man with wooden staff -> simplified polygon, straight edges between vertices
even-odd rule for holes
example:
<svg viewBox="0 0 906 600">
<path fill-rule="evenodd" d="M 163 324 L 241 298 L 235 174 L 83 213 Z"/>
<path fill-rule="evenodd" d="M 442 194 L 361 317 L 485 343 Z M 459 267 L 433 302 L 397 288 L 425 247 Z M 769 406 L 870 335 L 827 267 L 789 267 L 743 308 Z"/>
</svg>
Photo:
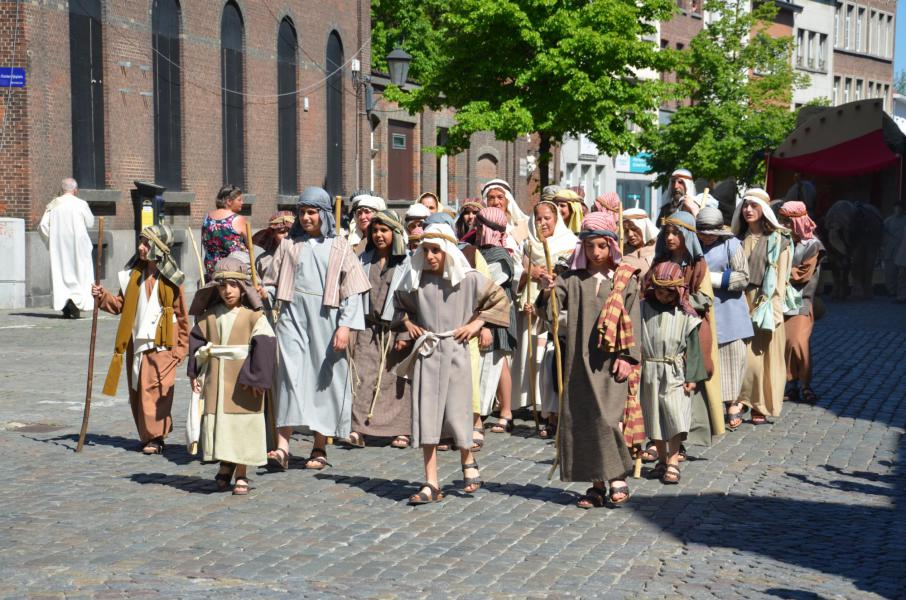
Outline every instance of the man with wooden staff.
<svg viewBox="0 0 906 600">
<path fill-rule="evenodd" d="M 188 350 L 189 327 L 182 283 L 185 276 L 179 269 L 171 253 L 175 235 L 168 225 L 155 225 L 142 230 L 135 255 L 118 274 L 121 291 L 115 296 L 99 285 L 92 285 L 92 294 L 98 301 L 99 309 L 121 315 L 116 335 L 114 352 L 103 389 L 103 394 L 115 396 L 124 361 L 126 366 L 130 403 L 144 454 L 163 454 L 164 439 L 172 428 L 171 414 L 176 368 L 186 357 Z"/>
</svg>

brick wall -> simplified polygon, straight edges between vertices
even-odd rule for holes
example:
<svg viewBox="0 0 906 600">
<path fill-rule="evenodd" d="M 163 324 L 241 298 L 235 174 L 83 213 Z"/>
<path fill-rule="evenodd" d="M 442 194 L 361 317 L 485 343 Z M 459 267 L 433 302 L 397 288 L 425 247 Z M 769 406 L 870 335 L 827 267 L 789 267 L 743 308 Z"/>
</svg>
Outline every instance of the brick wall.
<svg viewBox="0 0 906 600">
<path fill-rule="evenodd" d="M 315 4 L 294 0 L 237 0 L 244 22 L 244 51 L 246 189 L 258 199 L 251 210 L 253 224 L 261 225 L 276 207 L 278 186 L 276 68 L 277 33 L 280 20 L 287 15 L 295 25 L 299 44 L 298 65 L 299 175 L 298 186 L 323 185 L 326 171 L 325 61 L 328 36 L 333 29 L 339 33 L 346 61 L 358 56 L 366 73 L 370 67 L 370 47 L 358 54 L 370 29 L 370 4 L 364 1 L 326 0 Z M 66 2 L 42 3 L 21 2 L 21 9 L 28 17 L 21 23 L 20 53 L 30 52 L 28 89 L 14 92 L 8 111 L 17 125 L 1 134 L 18 140 L 13 152 L 4 148 L 1 166 L 4 173 L 12 173 L 0 187 L 0 215 L 25 217 L 33 229 L 46 203 L 57 194 L 60 180 L 72 173 L 68 9 Z M 96 213 L 107 215 L 110 228 L 131 228 L 134 218 L 128 192 L 134 179 L 154 180 L 152 34 L 149 0 L 123 0 L 103 3 L 103 46 L 106 188 L 121 191 L 118 203 L 91 206 Z M 196 224 L 211 207 L 222 181 L 221 152 L 220 25 L 223 2 L 184 0 L 181 4 L 181 36 L 183 155 L 183 189 L 196 195 L 190 207 L 168 209 L 173 224 Z M 368 128 L 357 107 L 357 87 L 349 64 L 343 69 L 343 178 L 345 193 L 351 192 L 361 176 L 356 163 L 356 142 L 367 152 Z M 0 57 L 3 65 L 10 64 L 14 3 L 3 1 L 0 5 Z M 310 110 L 302 110 L 307 96 Z"/>
<path fill-rule="evenodd" d="M 28 110 L 25 88 L 0 88 L 0 216 L 29 219 L 28 192 L 29 160 L 28 134 L 27 130 Z M 28 16 L 28 6 L 3 1 L 0 5 L 0 66 L 27 67 L 27 54 L 26 24 Z"/>
</svg>

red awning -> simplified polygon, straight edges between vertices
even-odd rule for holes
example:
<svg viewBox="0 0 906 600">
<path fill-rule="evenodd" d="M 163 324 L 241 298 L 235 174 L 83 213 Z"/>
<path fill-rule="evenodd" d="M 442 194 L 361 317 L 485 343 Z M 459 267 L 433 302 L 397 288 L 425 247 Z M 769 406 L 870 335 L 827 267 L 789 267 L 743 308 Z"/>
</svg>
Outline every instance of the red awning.
<svg viewBox="0 0 906 600">
<path fill-rule="evenodd" d="M 877 129 L 869 133 L 811 153 L 785 158 L 774 155 L 770 156 L 770 168 L 794 171 L 814 176 L 822 176 L 841 177 L 861 175 L 879 171 L 896 163 L 898 158 L 885 143 L 883 129 Z"/>
</svg>

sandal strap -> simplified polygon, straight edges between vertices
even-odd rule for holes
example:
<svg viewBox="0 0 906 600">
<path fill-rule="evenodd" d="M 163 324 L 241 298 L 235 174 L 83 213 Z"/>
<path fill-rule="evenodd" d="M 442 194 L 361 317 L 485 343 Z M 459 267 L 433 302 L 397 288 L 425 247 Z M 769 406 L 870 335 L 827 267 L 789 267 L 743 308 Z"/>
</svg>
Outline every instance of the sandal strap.
<svg viewBox="0 0 906 600">
<path fill-rule="evenodd" d="M 466 470 L 472 468 L 476 469 L 480 469 L 476 460 L 473 460 L 473 462 L 468 464 L 462 464 L 461 467 L 464 472 Z"/>
</svg>

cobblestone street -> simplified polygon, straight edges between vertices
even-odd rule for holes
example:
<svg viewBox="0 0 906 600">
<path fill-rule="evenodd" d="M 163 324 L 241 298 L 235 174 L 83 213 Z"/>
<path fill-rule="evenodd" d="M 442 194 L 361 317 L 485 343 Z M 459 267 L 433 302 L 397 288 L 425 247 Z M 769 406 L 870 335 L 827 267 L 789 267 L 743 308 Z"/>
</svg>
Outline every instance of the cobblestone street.
<svg viewBox="0 0 906 600">
<path fill-rule="evenodd" d="M 906 308 L 880 300 L 869 303 L 829 304 L 828 316 L 817 324 L 813 342 L 818 406 L 787 403 L 782 417 L 758 428 L 747 423 L 706 449 L 693 448 L 679 486 L 663 486 L 658 481 L 630 480 L 633 499 L 621 508 L 580 511 L 573 503 L 587 485 L 546 480 L 554 447 L 534 434 L 529 422 L 519 421 L 514 435 L 489 434 L 479 460 L 486 486 L 471 497 L 460 492 L 459 453 L 441 454 L 440 466 L 447 499 L 440 504 L 414 508 L 405 505 L 421 477 L 421 452 L 381 446 L 363 449 L 329 448 L 331 467 L 319 473 L 301 469 L 311 444 L 307 435 L 294 437 L 292 469 L 286 473 L 253 472 L 250 498 L 215 493 L 215 468 L 189 456 L 182 445 L 189 386 L 182 367 L 174 407 L 175 429 L 164 457 L 139 454 L 123 378 L 115 400 L 99 394 L 113 345 L 115 318 L 101 317 L 89 438 L 83 453 L 74 453 L 82 413 L 90 320 L 67 321 L 48 310 L 0 312 L 0 334 L 5 350 L 0 372 L 0 592 L 1 597 L 69 598 L 242 596 L 246 597 L 411 598 L 740 597 L 792 599 L 906 597 L 906 477 L 903 435 L 906 416 Z"/>
</svg>

